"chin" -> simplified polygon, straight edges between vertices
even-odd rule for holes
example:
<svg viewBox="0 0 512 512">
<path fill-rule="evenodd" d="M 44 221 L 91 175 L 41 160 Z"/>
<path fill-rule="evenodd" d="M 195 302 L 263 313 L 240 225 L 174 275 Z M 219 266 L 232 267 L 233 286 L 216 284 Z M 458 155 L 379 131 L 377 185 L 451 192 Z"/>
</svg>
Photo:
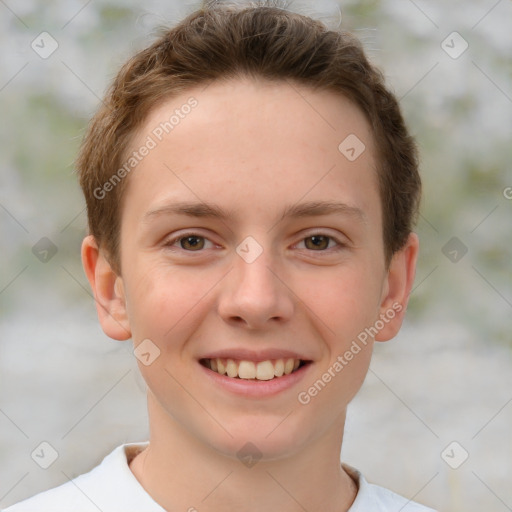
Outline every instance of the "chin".
<svg viewBox="0 0 512 512">
<path fill-rule="evenodd" d="M 307 443 L 312 433 L 305 430 L 306 426 L 304 422 L 298 425 L 286 414 L 280 417 L 273 415 L 266 418 L 261 416 L 251 416 L 243 418 L 237 418 L 235 425 L 230 424 L 228 430 L 231 435 L 217 435 L 215 439 L 210 438 L 206 440 L 216 451 L 229 457 L 241 460 L 247 458 L 251 460 L 272 461 L 286 458 L 300 451 Z M 206 433 L 211 435 L 211 431 Z"/>
</svg>

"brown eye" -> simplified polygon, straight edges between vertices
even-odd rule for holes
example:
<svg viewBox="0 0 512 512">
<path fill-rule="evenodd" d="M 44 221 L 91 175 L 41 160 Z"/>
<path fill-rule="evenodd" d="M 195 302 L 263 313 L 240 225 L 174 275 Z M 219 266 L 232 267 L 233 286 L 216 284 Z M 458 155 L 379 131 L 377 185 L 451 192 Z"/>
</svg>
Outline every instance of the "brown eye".
<svg viewBox="0 0 512 512">
<path fill-rule="evenodd" d="M 202 249 L 205 245 L 205 241 L 204 237 L 197 236 L 193 235 L 194 236 L 187 236 L 180 239 L 180 245 L 182 249 L 194 251 Z"/>
<path fill-rule="evenodd" d="M 329 245 L 330 237 L 322 235 L 314 235 L 304 239 L 306 248 L 314 250 L 319 250 L 327 249 Z M 312 243 L 308 243 L 309 240 Z"/>
</svg>

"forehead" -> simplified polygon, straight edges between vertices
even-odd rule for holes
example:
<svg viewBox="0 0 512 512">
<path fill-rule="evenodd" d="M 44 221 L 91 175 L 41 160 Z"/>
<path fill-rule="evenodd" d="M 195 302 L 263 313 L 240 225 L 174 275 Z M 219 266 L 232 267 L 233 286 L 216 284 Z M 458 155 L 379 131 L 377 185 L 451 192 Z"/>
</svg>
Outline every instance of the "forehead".
<svg viewBox="0 0 512 512">
<path fill-rule="evenodd" d="M 134 139 L 131 150 L 136 150 L 150 140 L 152 148 L 130 176 L 127 194 L 135 195 L 146 204 L 147 209 L 171 196 L 210 200 L 214 196 L 220 200 L 230 201 L 234 209 L 252 203 L 253 208 L 268 208 L 269 204 L 288 205 L 301 199 L 316 200 L 322 197 L 328 200 L 343 199 L 369 213 L 378 215 L 380 209 L 374 158 L 374 143 L 370 127 L 360 109 L 344 97 L 329 91 L 320 91 L 290 82 L 273 82 L 250 79 L 233 79 L 190 89 L 157 105 L 150 113 Z"/>
<path fill-rule="evenodd" d="M 157 139 L 178 140 L 179 135 L 183 135 L 181 142 L 190 134 L 186 126 L 192 124 L 194 130 L 215 128 L 210 134 L 212 138 L 231 134 L 242 135 L 238 128 L 244 128 L 247 136 L 264 126 L 286 129 L 280 133 L 283 140 L 293 135 L 306 136 L 318 144 L 322 138 L 328 144 L 332 142 L 332 136 L 338 138 L 343 135 L 358 135 L 360 139 L 364 139 L 367 146 L 373 146 L 373 137 L 369 126 L 360 108 L 344 96 L 329 90 L 315 90 L 307 86 L 291 81 L 270 81 L 259 78 L 236 78 L 216 81 L 212 83 L 191 88 L 174 97 L 159 102 L 149 113 L 139 133 L 143 135 L 150 133 Z M 184 122 L 188 117 L 192 121 Z"/>
</svg>

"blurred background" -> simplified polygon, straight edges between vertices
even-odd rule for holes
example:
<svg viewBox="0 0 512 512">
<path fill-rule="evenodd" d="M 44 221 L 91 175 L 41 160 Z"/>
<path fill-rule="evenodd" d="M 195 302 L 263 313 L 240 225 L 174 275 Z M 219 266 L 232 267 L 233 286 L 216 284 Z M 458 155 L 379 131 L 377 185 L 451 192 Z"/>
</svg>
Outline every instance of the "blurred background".
<svg viewBox="0 0 512 512">
<path fill-rule="evenodd" d="M 512 510 L 512 338 L 510 333 L 512 313 L 512 4 L 510 0 L 451 1 L 401 0 L 325 1 L 293 2 L 289 7 L 355 33 L 363 42 L 372 61 L 382 68 L 392 89 L 401 100 L 406 119 L 421 149 L 424 201 L 417 229 L 421 243 L 421 255 L 406 324 L 395 341 L 376 345 L 374 359 L 363 388 L 349 408 L 342 459 L 361 470 L 369 480 L 443 511 Z M 80 261 L 80 245 L 86 226 L 85 205 L 72 167 L 82 135 L 110 80 L 127 57 L 153 40 L 157 26 L 174 23 L 199 6 L 201 2 L 148 0 L 143 4 L 134 0 L 0 1 L 0 259 L 0 509 L 89 470 L 118 444 L 148 439 L 145 389 L 129 342 L 115 342 L 104 335 L 97 322 L 95 307 Z M 35 463 L 42 441 L 50 444 L 58 456 L 47 470 Z"/>
</svg>

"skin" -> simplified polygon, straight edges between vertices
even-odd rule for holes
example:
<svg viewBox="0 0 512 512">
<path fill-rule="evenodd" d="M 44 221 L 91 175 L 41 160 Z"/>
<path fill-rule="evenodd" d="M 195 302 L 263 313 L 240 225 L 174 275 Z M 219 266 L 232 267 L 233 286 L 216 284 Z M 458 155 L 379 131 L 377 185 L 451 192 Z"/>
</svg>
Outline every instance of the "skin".
<svg viewBox="0 0 512 512">
<path fill-rule="evenodd" d="M 155 107 L 132 143 L 138 149 L 151 131 L 194 95 L 199 105 L 146 156 L 129 178 L 122 214 L 121 241 L 121 276 L 116 274 L 92 237 L 85 237 L 82 249 L 83 265 L 95 295 L 100 322 L 107 336 L 120 340 L 132 338 L 135 345 L 148 338 L 160 349 L 160 355 L 151 365 L 138 364 L 148 387 L 151 444 L 129 464 L 140 484 L 167 510 L 221 511 L 241 507 L 245 511 L 349 510 L 358 490 L 339 461 L 347 405 L 360 388 L 369 367 L 373 339 L 306 406 L 299 403 L 296 396 L 314 383 L 363 331 L 398 303 L 404 308 L 377 333 L 376 341 L 390 340 L 400 329 L 414 278 L 419 238 L 412 232 L 405 247 L 394 255 L 388 269 L 385 265 L 381 210 L 371 129 L 355 104 L 331 92 L 320 92 L 284 82 L 273 83 L 240 78 L 190 90 Z M 273 348 L 293 350 L 313 361 L 306 377 L 282 393 L 263 399 L 238 396 L 211 384 L 197 360 L 208 351 L 234 347 L 255 350 Z M 233 213 L 227 220 L 168 214 L 147 214 L 177 201 L 209 202 Z M 286 206 L 313 201 L 338 201 L 360 210 L 360 215 L 346 212 L 281 219 Z M 367 149 L 352 163 L 337 148 L 349 134 L 356 134 Z M 249 264 L 235 250 L 247 236 L 253 236 L 264 252 Z M 263 454 L 261 461 L 249 469 L 235 455 L 249 441 Z M 199 249 L 173 239 L 191 232 L 202 238 L 194 240 Z M 331 237 L 314 245 L 312 235 Z"/>
</svg>

